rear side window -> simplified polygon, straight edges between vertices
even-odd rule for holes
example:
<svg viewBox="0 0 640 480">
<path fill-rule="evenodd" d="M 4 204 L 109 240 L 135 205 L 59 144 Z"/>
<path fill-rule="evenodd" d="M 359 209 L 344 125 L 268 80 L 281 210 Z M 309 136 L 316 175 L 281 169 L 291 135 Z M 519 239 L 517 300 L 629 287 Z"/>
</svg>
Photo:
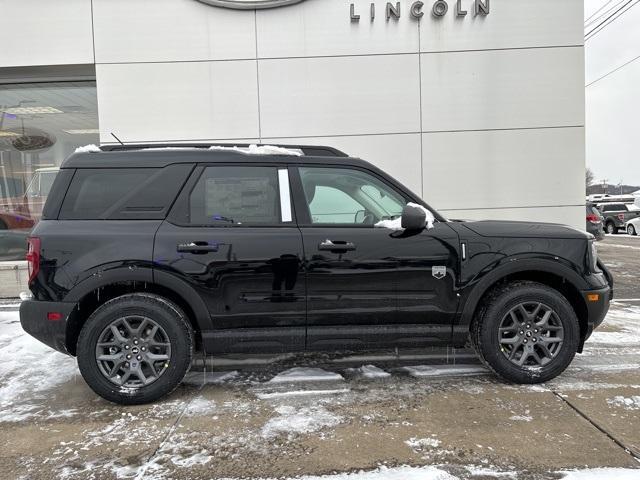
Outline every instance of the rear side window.
<svg viewBox="0 0 640 480">
<path fill-rule="evenodd" d="M 161 219 L 165 217 L 170 207 L 193 167 L 188 164 L 178 164 L 160 168 L 79 169 L 76 171 L 62 206 L 59 218 L 83 220 L 98 219 Z"/>
<path fill-rule="evenodd" d="M 189 223 L 195 225 L 215 225 L 220 226 L 243 225 L 260 225 L 277 224 L 281 221 L 278 171 L 277 167 L 255 166 L 213 166 L 205 168 L 189 197 Z"/>
</svg>

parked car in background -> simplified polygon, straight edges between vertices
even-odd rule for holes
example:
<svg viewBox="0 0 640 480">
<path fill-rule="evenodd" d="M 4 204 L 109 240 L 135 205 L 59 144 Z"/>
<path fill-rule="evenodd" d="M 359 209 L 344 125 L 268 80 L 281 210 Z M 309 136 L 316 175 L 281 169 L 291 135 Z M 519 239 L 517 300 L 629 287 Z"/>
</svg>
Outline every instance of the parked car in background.
<svg viewBox="0 0 640 480">
<path fill-rule="evenodd" d="M 13 196 L 4 196 L 0 201 L 0 230 L 5 229 L 31 229 L 42 216 L 42 210 L 54 180 L 59 170 L 59 167 L 36 168 L 25 191 Z"/>
<path fill-rule="evenodd" d="M 25 199 L 30 216 L 36 222 L 41 218 L 44 205 L 59 170 L 59 167 L 49 167 L 45 168 L 40 168 L 35 170 L 31 180 L 26 190 Z"/>
<path fill-rule="evenodd" d="M 638 235 L 638 232 L 640 232 L 640 217 L 637 217 L 626 222 L 625 227 L 627 234 L 633 236 Z"/>
<path fill-rule="evenodd" d="M 21 302 L 20 317 L 24 330 L 53 348 L 77 357 L 81 374 L 96 393 L 113 402 L 132 404 L 153 401 L 175 390 L 189 368 L 194 350 L 208 354 L 378 350 L 473 344 L 482 361 L 510 383 L 542 383 L 562 373 L 606 315 L 612 295 L 613 279 L 598 257 L 593 236 L 564 225 L 501 221 L 450 222 L 388 174 L 368 163 L 326 146 L 272 146 L 233 148 L 215 145 L 173 148 L 122 145 L 76 153 L 64 162 L 46 202 L 42 217 L 28 239 L 29 288 L 34 298 Z"/>
<path fill-rule="evenodd" d="M 635 199 L 634 194 L 621 195 L 599 194 L 593 194 L 586 197 L 587 202 L 596 203 L 634 203 Z"/>
<path fill-rule="evenodd" d="M 594 235 L 597 240 L 602 240 L 604 237 L 604 225 L 603 220 L 605 219 L 593 203 L 586 203 L 586 231 Z"/>
<path fill-rule="evenodd" d="M 604 228 L 607 234 L 614 234 L 618 233 L 620 229 L 626 228 L 626 224 L 628 221 L 640 216 L 640 208 L 632 204 L 616 203 L 606 203 L 604 204 L 597 204 L 597 208 L 602 214 L 604 218 Z"/>
</svg>

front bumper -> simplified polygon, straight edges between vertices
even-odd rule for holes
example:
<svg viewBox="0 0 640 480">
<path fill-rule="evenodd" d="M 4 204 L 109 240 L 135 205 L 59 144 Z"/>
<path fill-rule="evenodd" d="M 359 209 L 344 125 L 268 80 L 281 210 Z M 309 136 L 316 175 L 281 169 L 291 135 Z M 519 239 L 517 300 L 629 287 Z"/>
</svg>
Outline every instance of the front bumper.
<svg viewBox="0 0 640 480">
<path fill-rule="evenodd" d="M 594 290 L 585 290 L 581 292 L 587 307 L 587 321 L 586 330 L 583 335 L 577 352 L 581 353 L 585 342 L 590 337 L 594 330 L 602 323 L 608 312 L 614 294 L 613 285 L 613 278 L 610 272 L 599 259 L 598 266 L 602 271 L 607 281 L 608 285 L 602 288 Z"/>
<path fill-rule="evenodd" d="M 69 316 L 76 306 L 76 303 L 53 302 L 30 300 L 24 300 L 20 306 L 20 320 L 23 330 L 40 341 L 60 352 L 68 354 L 66 338 L 67 324 Z M 60 314 L 60 320 L 48 320 L 48 313 L 56 313 Z"/>
</svg>

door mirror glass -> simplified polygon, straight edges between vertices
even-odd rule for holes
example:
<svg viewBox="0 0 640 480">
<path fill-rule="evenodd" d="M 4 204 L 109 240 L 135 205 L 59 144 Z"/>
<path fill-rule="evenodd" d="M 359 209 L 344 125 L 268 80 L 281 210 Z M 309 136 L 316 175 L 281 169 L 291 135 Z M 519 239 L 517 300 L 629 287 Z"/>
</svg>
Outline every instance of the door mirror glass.
<svg viewBox="0 0 640 480">
<path fill-rule="evenodd" d="M 427 219 L 424 209 L 416 207 L 410 205 L 406 205 L 402 210 L 401 221 L 401 226 L 406 230 L 420 230 L 425 228 Z"/>
<path fill-rule="evenodd" d="M 366 215 L 366 211 L 364 210 L 359 210 L 355 213 L 354 218 L 354 223 L 359 224 L 365 223 L 364 222 Z"/>
</svg>

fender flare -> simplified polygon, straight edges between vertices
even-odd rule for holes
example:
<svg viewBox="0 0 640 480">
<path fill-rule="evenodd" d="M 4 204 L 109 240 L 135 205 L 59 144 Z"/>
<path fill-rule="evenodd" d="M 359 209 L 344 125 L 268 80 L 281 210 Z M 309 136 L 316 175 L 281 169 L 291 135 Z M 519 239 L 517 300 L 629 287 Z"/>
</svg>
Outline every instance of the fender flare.
<svg viewBox="0 0 640 480">
<path fill-rule="evenodd" d="M 182 279 L 170 273 L 149 267 L 142 267 L 130 268 L 126 265 L 102 271 L 86 279 L 71 290 L 64 299 L 65 302 L 77 303 L 88 294 L 100 288 L 119 283 L 132 281 L 145 283 L 162 287 L 170 290 L 183 299 L 189 306 L 194 314 L 194 320 L 201 331 L 213 329 L 212 321 L 205 303 L 195 289 Z"/>
<path fill-rule="evenodd" d="M 529 259 L 521 259 L 512 257 L 503 260 L 502 264 L 493 269 L 479 280 L 473 279 L 467 287 L 471 290 L 467 297 L 461 312 L 457 327 L 466 329 L 471 323 L 477 307 L 489 289 L 500 280 L 510 275 L 523 272 L 533 272 L 553 275 L 562 278 L 570 284 L 578 291 L 585 290 L 590 287 L 580 275 L 561 260 L 557 260 L 553 257 Z"/>
</svg>

